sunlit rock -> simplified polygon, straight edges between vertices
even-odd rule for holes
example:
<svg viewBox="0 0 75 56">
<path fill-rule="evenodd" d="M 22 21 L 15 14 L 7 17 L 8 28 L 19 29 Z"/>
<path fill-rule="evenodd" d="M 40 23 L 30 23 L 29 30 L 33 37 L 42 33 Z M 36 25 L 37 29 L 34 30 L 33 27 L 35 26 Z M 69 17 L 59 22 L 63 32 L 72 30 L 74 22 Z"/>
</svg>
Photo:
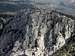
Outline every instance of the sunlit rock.
<svg viewBox="0 0 75 56">
<path fill-rule="evenodd" d="M 2 56 L 5 52 L 6 55 L 13 56 L 25 55 L 30 56 L 49 56 L 54 54 L 52 53 L 54 53 L 58 50 L 65 45 L 67 39 L 68 42 L 69 37 L 70 39 L 74 29 L 74 21 L 75 23 L 74 19 L 71 18 L 61 14 L 57 12 L 52 10 L 42 9 L 37 8 L 37 9 L 32 8 L 31 10 L 27 9 L 25 9 L 27 10 L 22 12 L 22 13 L 20 12 L 21 15 L 19 16 L 18 17 L 19 13 L 17 16 L 13 17 L 12 18 L 4 28 L 4 29 L 0 38 L 1 39 L 0 44 L 0 48 L 3 52 L 0 51 L 0 52 Z"/>
</svg>

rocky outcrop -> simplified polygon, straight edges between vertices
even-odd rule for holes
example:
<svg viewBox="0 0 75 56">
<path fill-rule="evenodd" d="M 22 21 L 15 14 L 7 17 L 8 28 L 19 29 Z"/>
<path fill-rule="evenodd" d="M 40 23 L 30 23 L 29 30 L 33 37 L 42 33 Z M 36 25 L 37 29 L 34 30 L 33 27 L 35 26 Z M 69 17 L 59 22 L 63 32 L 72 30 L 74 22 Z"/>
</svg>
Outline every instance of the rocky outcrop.
<svg viewBox="0 0 75 56">
<path fill-rule="evenodd" d="M 55 11 L 48 9 L 43 9 L 34 8 L 30 9 L 26 9 L 22 12 L 19 12 L 18 15 L 10 18 L 9 16 L 8 20 L 7 18 L 5 24 L 3 25 L 5 25 L 2 32 L 1 31 L 0 44 L 0 55 L 3 56 L 49 56 L 51 55 L 61 48 L 71 36 L 74 30 L 74 27 L 75 23 L 74 25 L 75 20 L 71 18 L 56 12 L 57 11 Z"/>
</svg>

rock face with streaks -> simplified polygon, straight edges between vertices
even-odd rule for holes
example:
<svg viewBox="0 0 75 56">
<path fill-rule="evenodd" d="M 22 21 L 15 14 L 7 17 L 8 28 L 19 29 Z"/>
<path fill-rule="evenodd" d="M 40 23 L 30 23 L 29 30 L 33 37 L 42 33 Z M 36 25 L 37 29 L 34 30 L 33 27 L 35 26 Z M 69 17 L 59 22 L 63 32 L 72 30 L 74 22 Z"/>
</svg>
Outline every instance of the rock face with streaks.
<svg viewBox="0 0 75 56">
<path fill-rule="evenodd" d="M 5 19 L 1 19 L 0 17 L 0 20 L 3 20 L 4 23 L 4 21 L 6 22 L 3 24 L 4 26 L 0 36 L 0 56 L 49 56 L 51 55 L 61 48 L 71 36 L 74 30 L 74 27 L 75 23 L 74 25 L 75 20 L 71 18 L 61 14 L 55 11 L 48 9 L 43 9 L 35 8 L 37 9 L 31 8 L 33 9 L 26 9 L 22 12 L 18 12 L 20 13 L 18 15 L 13 17 L 9 17 L 9 18 L 4 20 Z M 2 29 L 2 25 L 0 25 L 0 29 Z"/>
</svg>

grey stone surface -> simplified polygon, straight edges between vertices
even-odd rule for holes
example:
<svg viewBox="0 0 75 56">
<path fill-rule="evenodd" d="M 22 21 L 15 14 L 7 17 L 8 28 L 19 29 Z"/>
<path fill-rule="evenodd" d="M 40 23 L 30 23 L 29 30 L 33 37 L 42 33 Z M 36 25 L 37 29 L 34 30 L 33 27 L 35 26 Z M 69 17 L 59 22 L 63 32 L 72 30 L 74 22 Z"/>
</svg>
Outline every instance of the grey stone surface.
<svg viewBox="0 0 75 56">
<path fill-rule="evenodd" d="M 2 23 L 4 26 L 2 30 L 1 29 L 0 31 L 1 31 L 0 40 L 0 56 L 50 56 L 62 47 L 63 47 L 66 42 L 66 39 L 67 41 L 70 37 L 71 39 L 71 36 L 74 30 L 75 20 L 70 17 L 68 17 L 59 13 L 58 13 L 55 11 L 49 9 L 33 8 L 31 9 L 25 9 L 24 11 L 18 12 L 17 16 L 11 17 L 6 18 L 8 19 L 3 18 L 3 19 L 0 18 L 1 21 L 2 19 L 3 23 Z M 2 28 L 1 24 L 0 26 L 0 29 Z"/>
</svg>

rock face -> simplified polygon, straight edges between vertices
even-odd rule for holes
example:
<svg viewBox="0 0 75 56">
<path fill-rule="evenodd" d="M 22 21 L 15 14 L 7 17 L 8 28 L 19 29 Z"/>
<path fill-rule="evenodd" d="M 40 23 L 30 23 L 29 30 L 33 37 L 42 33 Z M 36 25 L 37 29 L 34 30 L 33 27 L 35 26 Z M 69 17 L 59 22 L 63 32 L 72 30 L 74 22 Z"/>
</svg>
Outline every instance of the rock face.
<svg viewBox="0 0 75 56">
<path fill-rule="evenodd" d="M 19 12 L 17 16 L 7 18 L 6 20 L 5 18 L 5 22 L 4 24 L 2 23 L 4 27 L 3 26 L 3 30 L 0 30 L 1 31 L 0 40 L 0 56 L 50 56 L 62 47 L 71 36 L 74 30 L 74 24 L 75 26 L 74 21 L 75 23 L 74 19 L 71 18 L 61 14 L 55 11 L 48 9 L 43 9 L 34 8 L 30 9 L 26 9 L 22 12 Z M 0 29 L 2 29 L 2 25 L 0 25 Z M 0 20 L 2 20 L 1 18 Z M 4 20 L 3 21 L 4 23 Z"/>
</svg>

